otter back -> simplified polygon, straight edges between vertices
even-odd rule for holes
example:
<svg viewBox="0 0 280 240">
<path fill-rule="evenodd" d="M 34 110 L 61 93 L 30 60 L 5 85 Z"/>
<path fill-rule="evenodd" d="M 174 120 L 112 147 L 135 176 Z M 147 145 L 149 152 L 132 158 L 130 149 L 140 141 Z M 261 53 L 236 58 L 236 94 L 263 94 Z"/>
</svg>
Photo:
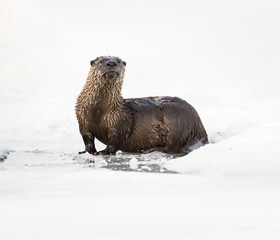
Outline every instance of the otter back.
<svg viewBox="0 0 280 240">
<path fill-rule="evenodd" d="M 176 97 L 149 97 L 147 98 L 125 99 L 125 101 L 133 111 L 135 117 L 134 120 L 134 128 L 129 138 L 125 141 L 120 149 L 129 152 L 149 152 L 152 150 L 157 150 L 169 153 L 189 153 L 194 145 L 201 143 L 201 145 L 208 143 L 207 134 L 197 113 L 193 107 L 185 101 Z"/>
</svg>

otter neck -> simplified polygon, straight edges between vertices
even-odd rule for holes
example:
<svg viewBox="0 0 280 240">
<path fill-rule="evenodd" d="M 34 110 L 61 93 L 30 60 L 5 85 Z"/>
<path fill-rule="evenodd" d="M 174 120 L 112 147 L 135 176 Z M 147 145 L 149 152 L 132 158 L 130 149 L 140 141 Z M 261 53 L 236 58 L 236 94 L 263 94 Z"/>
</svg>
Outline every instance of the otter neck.
<svg viewBox="0 0 280 240">
<path fill-rule="evenodd" d="M 98 76 L 97 71 L 94 71 L 94 68 L 92 68 L 88 76 L 87 81 L 84 87 L 84 92 L 86 93 L 87 97 L 87 104 L 90 106 L 94 105 L 105 110 L 118 107 L 122 105 L 124 101 L 121 92 L 123 80 L 123 77 L 125 76 L 121 75 L 117 76 L 117 79 L 112 80 L 102 77 Z"/>
<path fill-rule="evenodd" d="M 106 83 L 101 85 L 95 93 L 93 97 L 93 102 L 100 107 L 106 109 L 114 108 L 118 107 L 122 105 L 124 101 L 121 92 L 122 83 L 118 81 L 119 82 L 109 83 L 108 84 Z"/>
</svg>

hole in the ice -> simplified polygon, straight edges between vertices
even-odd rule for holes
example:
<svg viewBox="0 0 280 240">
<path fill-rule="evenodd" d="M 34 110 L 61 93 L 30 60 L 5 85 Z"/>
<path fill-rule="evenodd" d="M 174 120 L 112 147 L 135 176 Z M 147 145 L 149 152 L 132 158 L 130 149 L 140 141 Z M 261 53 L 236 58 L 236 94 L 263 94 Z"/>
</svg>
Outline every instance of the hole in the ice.
<svg viewBox="0 0 280 240">
<path fill-rule="evenodd" d="M 181 155 L 173 155 L 156 152 L 151 153 L 147 154 L 128 154 L 119 152 L 114 156 L 90 156 L 90 158 L 85 158 L 84 161 L 88 167 L 97 169 L 100 168 L 108 169 L 116 171 L 127 171 L 142 172 L 165 173 L 177 173 L 169 170 L 163 167 L 163 164 L 172 159 L 179 157 Z"/>
</svg>

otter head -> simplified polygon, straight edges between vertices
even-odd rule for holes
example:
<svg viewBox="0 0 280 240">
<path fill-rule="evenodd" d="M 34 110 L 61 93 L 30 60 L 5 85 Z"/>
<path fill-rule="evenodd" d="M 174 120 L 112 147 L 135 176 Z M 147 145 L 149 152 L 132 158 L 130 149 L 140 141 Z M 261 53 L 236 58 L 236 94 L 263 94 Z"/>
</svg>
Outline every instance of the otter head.
<svg viewBox="0 0 280 240">
<path fill-rule="evenodd" d="M 124 74 L 126 63 L 119 58 L 117 57 L 99 57 L 94 60 L 91 61 L 90 64 L 93 67 L 95 67 L 100 77 L 105 80 L 117 80 L 121 75 L 121 78 Z"/>
</svg>

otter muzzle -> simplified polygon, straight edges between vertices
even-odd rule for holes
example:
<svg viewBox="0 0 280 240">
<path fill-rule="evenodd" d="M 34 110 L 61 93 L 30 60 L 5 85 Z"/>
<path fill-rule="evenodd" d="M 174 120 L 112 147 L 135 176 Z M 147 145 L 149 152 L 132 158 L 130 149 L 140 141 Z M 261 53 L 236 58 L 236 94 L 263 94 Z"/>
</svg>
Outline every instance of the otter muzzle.
<svg viewBox="0 0 280 240">
<path fill-rule="evenodd" d="M 112 80 L 118 77 L 119 74 L 117 72 L 113 71 L 110 71 L 105 73 L 102 75 L 106 77 L 105 78 Z"/>
</svg>

